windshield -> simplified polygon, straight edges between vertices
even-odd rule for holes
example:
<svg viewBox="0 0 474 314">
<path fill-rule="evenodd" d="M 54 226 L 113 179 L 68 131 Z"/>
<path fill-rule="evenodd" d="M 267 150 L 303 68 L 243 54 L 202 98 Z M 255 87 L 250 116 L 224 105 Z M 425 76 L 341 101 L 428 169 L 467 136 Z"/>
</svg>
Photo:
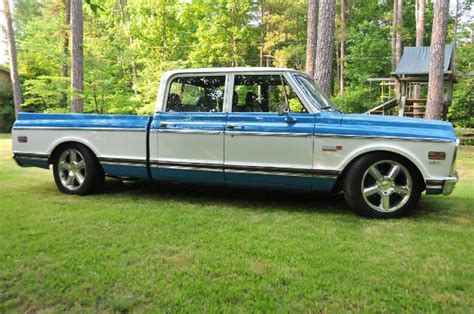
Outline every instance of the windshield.
<svg viewBox="0 0 474 314">
<path fill-rule="evenodd" d="M 308 98 L 314 106 L 321 110 L 326 111 L 335 111 L 340 112 L 331 102 L 328 97 L 324 95 L 322 91 L 318 88 L 313 80 L 305 75 L 297 74 L 295 76 L 297 80 L 303 91 Z"/>
</svg>

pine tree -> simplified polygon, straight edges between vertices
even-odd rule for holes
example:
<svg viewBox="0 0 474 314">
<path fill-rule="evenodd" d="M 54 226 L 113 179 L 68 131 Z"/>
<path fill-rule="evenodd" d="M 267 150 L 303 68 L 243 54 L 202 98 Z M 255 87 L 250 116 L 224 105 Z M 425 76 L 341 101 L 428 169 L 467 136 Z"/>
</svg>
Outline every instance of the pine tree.
<svg viewBox="0 0 474 314">
<path fill-rule="evenodd" d="M 17 55 L 15 39 L 13 28 L 13 20 L 11 14 L 9 0 L 3 0 L 3 10 L 5 18 L 6 24 L 6 34 L 10 65 L 10 73 L 11 77 L 14 100 L 15 112 L 15 116 L 18 116 L 18 114 L 21 110 L 21 105 L 22 101 L 20 85 L 18 70 L 17 61 Z"/>
<path fill-rule="evenodd" d="M 428 96 L 426 118 L 431 119 L 441 119 L 443 108 L 443 98 L 444 68 L 444 59 L 445 43 L 449 10 L 449 0 L 438 0 L 435 3 L 430 50 L 430 66 L 429 71 Z"/>
<path fill-rule="evenodd" d="M 316 52 L 315 75 L 316 84 L 320 87 L 322 91 L 328 95 L 331 94 L 332 70 L 333 52 L 334 42 L 335 24 L 336 0 L 321 0 L 319 4 L 318 21 L 318 27 L 319 25 L 317 44 Z"/>
<path fill-rule="evenodd" d="M 71 82 L 73 95 L 71 105 L 71 111 L 77 113 L 83 113 L 83 15 L 82 0 L 71 0 L 71 17 L 72 51 L 71 59 L 72 69 L 72 78 Z"/>
<path fill-rule="evenodd" d="M 310 76 L 314 77 L 314 72 L 316 52 L 317 37 L 318 17 L 318 0 L 308 0 L 308 10 L 307 31 L 306 54 L 306 71 Z"/>
</svg>

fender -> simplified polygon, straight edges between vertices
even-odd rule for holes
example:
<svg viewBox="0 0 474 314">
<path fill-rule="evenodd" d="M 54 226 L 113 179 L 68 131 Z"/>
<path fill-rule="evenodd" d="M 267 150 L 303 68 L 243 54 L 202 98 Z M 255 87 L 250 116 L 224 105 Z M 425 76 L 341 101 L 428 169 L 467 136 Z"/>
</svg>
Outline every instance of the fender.
<svg viewBox="0 0 474 314">
<path fill-rule="evenodd" d="M 364 154 L 373 152 L 382 151 L 394 153 L 402 156 L 406 158 L 414 164 L 420 172 L 424 178 L 430 177 L 427 170 L 417 156 L 410 151 L 393 144 L 383 144 L 377 143 L 373 144 L 367 145 L 351 151 L 349 155 L 343 161 L 340 167 L 341 170 L 345 170 L 348 165 L 353 161 Z"/>
<path fill-rule="evenodd" d="M 60 145 L 64 143 L 71 142 L 76 142 L 81 144 L 85 146 L 91 150 L 94 154 L 95 156 L 99 157 L 100 155 L 98 150 L 92 143 L 85 139 L 79 137 L 71 136 L 67 136 L 69 137 L 64 137 L 60 138 L 55 141 L 48 147 L 47 152 L 47 154 L 50 156 L 47 158 L 51 158 L 51 156 L 54 150 Z"/>
</svg>

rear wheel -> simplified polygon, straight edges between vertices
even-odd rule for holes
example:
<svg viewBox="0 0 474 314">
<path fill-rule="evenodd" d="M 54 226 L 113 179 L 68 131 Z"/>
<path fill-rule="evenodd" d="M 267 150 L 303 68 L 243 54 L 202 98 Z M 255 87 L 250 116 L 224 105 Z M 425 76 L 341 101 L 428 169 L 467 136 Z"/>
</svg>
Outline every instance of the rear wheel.
<svg viewBox="0 0 474 314">
<path fill-rule="evenodd" d="M 57 153 L 53 163 L 53 169 L 55 182 L 59 190 L 64 193 L 68 194 L 85 195 L 97 192 L 102 188 L 105 177 L 104 173 L 97 159 L 91 151 L 81 144 L 69 144 L 62 149 Z"/>
<path fill-rule="evenodd" d="M 344 194 L 347 202 L 352 209 L 357 213 L 366 217 L 385 218 L 393 218 L 406 216 L 415 208 L 419 200 L 422 189 L 420 176 L 414 166 L 401 157 L 387 153 L 375 153 L 363 156 L 354 162 L 347 174 L 344 184 Z"/>
</svg>

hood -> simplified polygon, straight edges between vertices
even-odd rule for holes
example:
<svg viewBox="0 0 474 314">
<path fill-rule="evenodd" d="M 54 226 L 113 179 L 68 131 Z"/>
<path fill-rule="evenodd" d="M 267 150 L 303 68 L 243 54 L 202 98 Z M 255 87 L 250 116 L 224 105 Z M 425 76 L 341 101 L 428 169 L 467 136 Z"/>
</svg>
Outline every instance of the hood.
<svg viewBox="0 0 474 314">
<path fill-rule="evenodd" d="M 429 120 L 416 118 L 376 115 L 354 114 L 343 114 L 341 121 L 341 132 L 348 135 L 355 135 L 381 137 L 420 139 L 426 139 L 446 141 L 456 141 L 456 137 L 453 126 L 450 122 L 434 120 Z"/>
</svg>

